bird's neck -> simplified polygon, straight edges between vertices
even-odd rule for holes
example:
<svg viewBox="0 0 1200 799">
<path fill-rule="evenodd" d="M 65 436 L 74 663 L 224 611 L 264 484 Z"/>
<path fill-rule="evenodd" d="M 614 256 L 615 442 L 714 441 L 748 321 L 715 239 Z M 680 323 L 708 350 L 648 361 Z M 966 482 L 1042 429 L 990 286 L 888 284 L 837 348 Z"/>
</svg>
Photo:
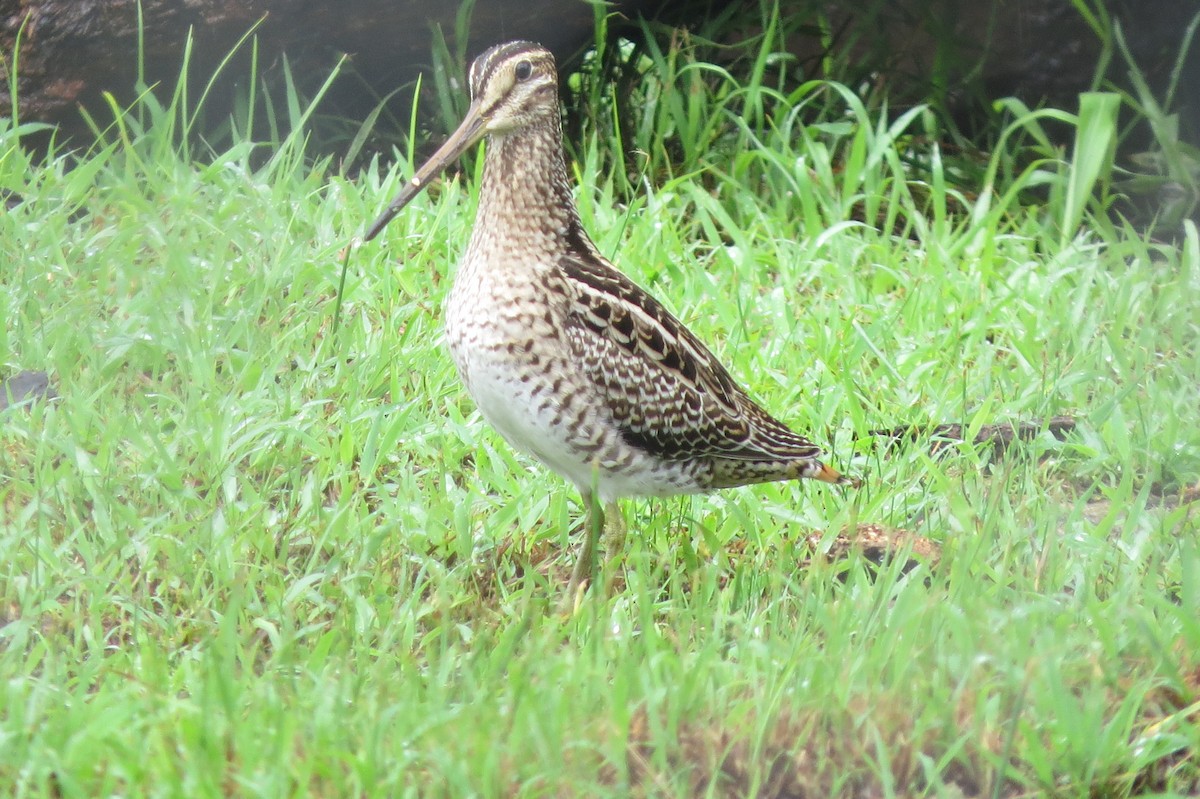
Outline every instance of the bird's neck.
<svg viewBox="0 0 1200 799">
<path fill-rule="evenodd" d="M 569 238 L 577 234 L 581 227 L 566 172 L 559 121 L 555 118 L 504 134 L 492 134 L 487 141 L 483 177 L 476 220 L 470 248 L 520 254 L 523 259 L 531 262 L 543 260 L 542 256 L 555 256 L 564 249 Z"/>
</svg>

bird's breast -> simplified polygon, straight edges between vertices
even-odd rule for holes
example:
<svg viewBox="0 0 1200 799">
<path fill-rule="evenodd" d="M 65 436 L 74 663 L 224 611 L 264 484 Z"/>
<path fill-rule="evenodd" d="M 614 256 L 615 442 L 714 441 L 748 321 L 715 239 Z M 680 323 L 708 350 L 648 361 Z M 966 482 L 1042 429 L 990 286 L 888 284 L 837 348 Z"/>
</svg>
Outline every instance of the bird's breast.
<svg viewBox="0 0 1200 799">
<path fill-rule="evenodd" d="M 565 355 L 567 345 L 562 335 L 565 298 L 556 297 L 539 275 L 536 265 L 512 265 L 473 259 L 469 252 L 457 275 L 446 305 L 445 320 L 448 343 L 459 372 L 471 393 L 475 394 L 475 373 L 485 368 L 511 376 L 513 380 L 528 382 L 539 377 L 557 356 Z"/>
</svg>

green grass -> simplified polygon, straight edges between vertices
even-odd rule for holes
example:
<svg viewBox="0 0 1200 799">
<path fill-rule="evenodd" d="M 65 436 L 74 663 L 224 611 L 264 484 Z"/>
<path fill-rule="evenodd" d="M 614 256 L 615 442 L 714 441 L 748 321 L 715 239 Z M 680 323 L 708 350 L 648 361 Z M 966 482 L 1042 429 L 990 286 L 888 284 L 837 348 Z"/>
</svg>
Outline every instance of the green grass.
<svg viewBox="0 0 1200 799">
<path fill-rule="evenodd" d="M 1200 235 L 1187 223 L 1176 246 L 1156 243 L 1106 214 L 1111 153 L 1106 100 L 1090 100 L 1074 147 L 1057 150 L 1039 134 L 1039 119 L 1074 121 L 1073 114 L 1009 108 L 1012 134 L 993 155 L 950 158 L 938 145 L 937 120 L 919 109 L 894 119 L 836 83 L 754 89 L 762 119 L 747 119 L 732 75 L 698 101 L 652 58 L 644 89 L 710 141 L 672 173 L 658 154 L 631 202 L 607 164 L 614 137 L 593 133 L 577 146 L 580 209 L 601 250 L 679 313 L 768 407 L 829 448 L 833 462 L 865 479 L 857 493 L 801 484 L 757 486 L 704 497 L 625 503 L 631 535 L 613 570 L 618 590 L 586 600 L 574 618 L 556 612 L 581 508 L 563 481 L 515 454 L 479 419 L 440 342 L 441 306 L 474 216 L 474 175 L 447 181 L 413 203 L 378 242 L 350 252 L 338 330 L 332 330 L 345 246 L 393 195 L 410 167 L 368 169 L 353 182 L 303 158 L 300 133 L 264 149 L 241 140 L 202 159 L 179 142 L 174 107 L 151 106 L 79 158 L 29 156 L 12 126 L 0 131 L 0 186 L 19 191 L 25 202 L 0 218 L 0 377 L 24 368 L 50 371 L 62 399 L 0 414 L 0 785 L 13 797 L 176 796 L 1126 796 L 1200 791 L 1200 545 L 1197 534 Z M 931 458 L 923 442 L 884 454 L 862 436 L 899 423 L 1040 420 L 1074 414 L 1080 427 L 1066 443 L 1042 436 L 998 463 L 968 444 Z M 917 530 L 946 548 L 938 567 L 871 574 L 860 561 L 803 568 L 805 535 L 863 522 Z M 721 136 L 697 114 L 724 115 Z"/>
</svg>

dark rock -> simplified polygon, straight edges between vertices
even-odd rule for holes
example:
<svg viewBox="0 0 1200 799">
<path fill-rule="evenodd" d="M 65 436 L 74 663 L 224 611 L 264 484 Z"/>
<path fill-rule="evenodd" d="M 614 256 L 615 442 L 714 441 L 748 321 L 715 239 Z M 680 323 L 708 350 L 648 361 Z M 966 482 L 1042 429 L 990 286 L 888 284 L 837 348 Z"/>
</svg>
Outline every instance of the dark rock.
<svg viewBox="0 0 1200 799">
<path fill-rule="evenodd" d="M 0 381 L 0 411 L 13 407 L 30 403 L 39 399 L 54 399 L 59 396 L 50 383 L 49 377 L 45 372 L 37 371 L 23 371 L 5 380 Z"/>
<path fill-rule="evenodd" d="M 379 98 L 415 79 L 430 63 L 437 28 L 466 59 L 490 45 L 515 38 L 531 38 L 564 55 L 580 49 L 592 40 L 595 11 L 584 2 L 515 2 L 511 0 L 482 0 L 473 7 L 466 41 L 456 41 L 458 3 L 398 3 L 393 0 L 344 0 L 337 2 L 289 0 L 140 0 L 143 50 L 141 58 L 146 84 L 166 86 L 160 97 L 165 98 L 179 76 L 180 63 L 189 34 L 193 40 L 189 76 L 200 90 L 246 32 L 256 25 L 260 69 L 279 65 L 285 55 L 301 86 L 318 86 L 343 54 L 348 54 L 361 80 L 342 80 L 333 93 L 361 94 L 361 105 L 368 111 Z M 124 106 L 137 96 L 139 21 L 139 0 L 106 0 L 100 3 L 67 0 L 0 0 L 0 50 L 11 55 L 20 32 L 18 95 L 22 121 L 41 121 L 62 127 L 60 135 L 89 135 L 78 108 L 86 107 L 102 122 L 110 116 L 103 94 L 109 92 Z M 249 47 L 243 47 L 226 72 L 228 79 L 210 99 L 227 103 L 250 73 Z M 623 0 L 606 4 L 605 11 L 635 14 L 650 3 Z M 0 117 L 13 115 L 8 91 L 0 93 Z"/>
<path fill-rule="evenodd" d="M 256 23 L 260 70 L 279 66 L 285 56 L 301 87 L 319 85 L 342 53 L 349 54 L 356 78 L 337 82 L 327 97 L 347 118 L 362 118 L 383 97 L 429 70 L 437 30 L 462 63 L 492 44 L 521 37 L 541 42 L 568 63 L 592 42 L 595 12 L 589 3 L 554 0 L 478 0 L 466 25 L 458 24 L 459 4 L 399 3 L 389 0 L 348 0 L 320 3 L 292 0 L 141 0 L 142 67 L 147 84 L 174 87 L 189 30 L 194 40 L 189 74 L 199 90 L 242 36 Z M 835 33 L 832 48 L 851 51 L 851 62 L 861 65 L 862 79 L 882 82 L 890 92 L 917 98 L 941 96 L 950 110 L 1008 95 L 1073 110 L 1078 92 L 1092 87 L 1102 44 L 1070 0 L 1029 0 L 1013 5 L 956 0 L 900 0 L 865 4 L 781 0 L 780 14 L 797 33 L 787 43 L 803 64 L 820 64 L 827 42 L 813 24 L 811 37 L 795 21 L 824 18 Z M 137 97 L 139 0 L 79 3 L 75 0 L 0 0 L 0 49 L 11 55 L 20 32 L 18 93 L 22 120 L 62 125 L 61 135 L 89 135 L 78 110 L 83 105 L 102 123 L 110 114 L 102 96 L 108 91 L 123 105 Z M 1184 32 L 1197 9 L 1194 0 L 1103 0 L 1101 10 L 1121 24 L 1140 70 L 1156 90 L 1163 90 L 1180 49 Z M 699 28 L 703 19 L 737 11 L 746 19 L 759 19 L 758 0 L 687 2 L 621 0 L 605 5 L 612 31 L 642 14 L 670 28 Z M 218 107 L 241 90 L 249 72 L 249 47 L 243 47 L 208 102 Z M 1200 113 L 1192 92 L 1177 92 L 1184 135 L 1196 136 Z M 1200 84 L 1200 48 L 1193 47 L 1180 80 L 1181 88 Z M 1110 66 L 1110 77 L 1123 81 L 1127 69 L 1118 56 Z M 734 44 L 761 31 L 733 29 L 725 43 Z M 8 92 L 0 93 L 0 115 L 12 116 Z M 401 120 L 410 97 L 402 93 L 395 101 Z"/>
</svg>

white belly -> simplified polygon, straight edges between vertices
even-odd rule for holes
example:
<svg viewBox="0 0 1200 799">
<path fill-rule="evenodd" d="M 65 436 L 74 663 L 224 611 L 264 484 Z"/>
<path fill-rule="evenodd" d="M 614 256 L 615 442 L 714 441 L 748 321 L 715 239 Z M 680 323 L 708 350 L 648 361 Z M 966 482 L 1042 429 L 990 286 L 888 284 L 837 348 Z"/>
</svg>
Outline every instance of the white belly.
<svg viewBox="0 0 1200 799">
<path fill-rule="evenodd" d="M 573 429 L 565 420 L 562 406 L 549 399 L 548 392 L 534 392 L 533 383 L 513 379 L 511 368 L 475 356 L 460 372 L 483 416 L 514 449 L 532 455 L 553 471 L 575 484 L 584 493 L 594 492 L 606 503 L 623 497 L 640 496 L 667 496 L 701 491 L 690 478 L 674 469 L 664 468 L 655 459 L 628 446 L 612 431 L 606 436 L 599 420 Z"/>
<path fill-rule="evenodd" d="M 514 449 L 530 454 L 585 493 L 596 492 L 605 503 L 626 496 L 661 496 L 700 491 L 693 478 L 675 465 L 666 464 L 623 441 L 589 375 L 580 372 L 564 346 L 556 346 L 557 329 L 541 314 L 522 314 L 520 302 L 502 303 L 488 295 L 483 281 L 457 282 L 446 312 L 447 340 L 460 376 L 484 417 Z"/>
<path fill-rule="evenodd" d="M 475 357 L 467 364 L 460 364 L 460 372 L 483 416 L 512 447 L 535 457 L 551 469 L 582 488 L 591 485 L 595 479 L 589 455 L 580 449 L 578 435 L 573 436 L 564 422 L 561 405 L 545 391 L 536 393 L 534 381 L 523 382 L 513 376 L 513 370 L 504 363 L 489 362 L 486 358 Z"/>
</svg>

